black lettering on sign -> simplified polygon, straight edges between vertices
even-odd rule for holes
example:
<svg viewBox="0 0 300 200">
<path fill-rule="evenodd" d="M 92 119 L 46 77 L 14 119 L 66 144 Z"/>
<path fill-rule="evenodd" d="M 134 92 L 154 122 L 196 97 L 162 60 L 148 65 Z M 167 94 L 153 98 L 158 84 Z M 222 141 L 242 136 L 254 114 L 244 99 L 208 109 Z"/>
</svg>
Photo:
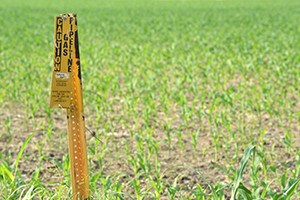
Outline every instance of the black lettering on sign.
<svg viewBox="0 0 300 200">
<path fill-rule="evenodd" d="M 61 69 L 61 59 L 62 41 L 62 25 L 63 21 L 61 17 L 57 17 L 56 19 L 56 23 L 55 40 L 55 49 L 54 56 L 55 54 L 54 61 L 54 71 L 60 71 Z"/>
<path fill-rule="evenodd" d="M 69 58 L 68 61 L 68 65 L 72 65 L 72 58 Z"/>
<path fill-rule="evenodd" d="M 68 66 L 68 72 L 71 72 L 72 70 L 73 59 L 72 58 L 72 49 L 73 39 L 72 34 L 73 36 L 72 27 L 71 30 L 69 34 L 69 51 Z"/>
<path fill-rule="evenodd" d="M 74 36 L 72 35 L 74 35 L 72 22 L 73 20 L 72 16 L 70 19 L 70 25 L 69 40 L 69 51 L 68 66 L 68 72 L 71 72 L 72 70 L 73 58 L 72 54 L 73 42 Z"/>
<path fill-rule="evenodd" d="M 59 57 L 55 57 L 55 64 L 60 64 L 61 60 L 61 58 Z"/>
<path fill-rule="evenodd" d="M 64 39 L 63 46 L 63 55 L 66 56 L 68 55 L 68 34 L 64 34 L 63 39 Z"/>
<path fill-rule="evenodd" d="M 68 61 L 68 72 L 71 72 L 72 66 L 72 62 L 73 64 L 72 59 L 73 58 L 69 58 Z"/>
<path fill-rule="evenodd" d="M 57 25 L 61 25 L 62 27 L 62 23 L 63 21 L 61 17 L 57 18 Z"/>
<path fill-rule="evenodd" d="M 63 55 L 66 56 L 67 56 L 68 52 L 68 50 L 66 49 L 63 50 Z"/>
<path fill-rule="evenodd" d="M 68 40 L 68 34 L 64 34 L 64 39 L 65 41 Z"/>
<path fill-rule="evenodd" d="M 63 47 L 64 48 L 68 48 L 68 43 L 69 42 L 65 41 Z"/>
<path fill-rule="evenodd" d="M 55 61 L 58 57 L 60 61 L 61 59 L 60 60 L 61 57 L 61 49 L 60 51 L 61 47 L 61 40 L 59 41 L 60 40 L 56 40 L 55 45 Z"/>
<path fill-rule="evenodd" d="M 62 32 L 61 27 L 58 27 L 56 36 L 56 40 L 61 41 L 62 37 L 62 33 L 60 32 Z"/>
<path fill-rule="evenodd" d="M 59 64 L 55 62 L 54 65 L 54 69 L 60 69 L 60 64 Z"/>
</svg>

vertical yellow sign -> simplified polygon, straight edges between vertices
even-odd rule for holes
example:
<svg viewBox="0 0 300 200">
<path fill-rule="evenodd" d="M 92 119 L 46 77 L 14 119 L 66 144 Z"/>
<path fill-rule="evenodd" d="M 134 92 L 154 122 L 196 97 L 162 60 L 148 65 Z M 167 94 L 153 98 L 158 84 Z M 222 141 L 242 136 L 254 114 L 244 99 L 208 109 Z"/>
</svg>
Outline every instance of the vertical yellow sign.
<svg viewBox="0 0 300 200">
<path fill-rule="evenodd" d="M 50 107 L 60 107 L 67 108 L 70 106 L 71 102 L 72 79 L 73 79 L 71 72 L 72 58 L 70 58 L 72 55 L 72 42 L 69 37 L 71 32 L 70 29 L 70 18 L 65 15 L 61 15 L 56 17 L 55 22 L 55 32 L 54 37 L 55 35 L 54 48 L 54 56 L 52 78 L 52 85 L 50 103 Z"/>
<path fill-rule="evenodd" d="M 54 56 L 50 103 L 50 107 L 59 107 L 66 108 L 67 112 L 68 126 L 68 139 L 70 162 L 70 167 L 72 186 L 73 199 L 87 199 L 89 195 L 88 168 L 86 147 L 85 128 L 83 109 L 82 87 L 79 50 L 77 23 L 76 14 L 63 14 L 55 17 L 55 29 Z"/>
</svg>

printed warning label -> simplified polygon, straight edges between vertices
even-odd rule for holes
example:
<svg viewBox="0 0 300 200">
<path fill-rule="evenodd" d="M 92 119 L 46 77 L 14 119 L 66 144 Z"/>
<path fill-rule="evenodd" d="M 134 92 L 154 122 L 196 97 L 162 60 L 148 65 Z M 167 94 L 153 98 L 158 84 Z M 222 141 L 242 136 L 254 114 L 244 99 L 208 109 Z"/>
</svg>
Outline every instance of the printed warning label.
<svg viewBox="0 0 300 200">
<path fill-rule="evenodd" d="M 55 18 L 54 48 L 54 53 L 53 68 L 51 90 L 50 107 L 57 107 L 68 108 L 70 107 L 72 90 L 73 85 L 72 84 L 73 79 L 72 72 L 73 61 L 75 58 L 75 52 L 76 52 L 74 43 L 75 37 L 74 30 L 76 25 L 75 23 L 74 16 L 66 14 L 60 15 Z"/>
</svg>

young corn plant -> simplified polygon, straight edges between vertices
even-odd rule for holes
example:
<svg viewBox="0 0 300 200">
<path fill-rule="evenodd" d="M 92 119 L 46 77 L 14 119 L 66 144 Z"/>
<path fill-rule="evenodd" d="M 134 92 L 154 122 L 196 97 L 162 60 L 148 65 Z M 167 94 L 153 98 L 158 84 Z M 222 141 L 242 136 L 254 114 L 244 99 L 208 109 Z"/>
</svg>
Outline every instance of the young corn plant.
<svg viewBox="0 0 300 200">
<path fill-rule="evenodd" d="M 257 151 L 255 146 L 249 146 L 246 150 L 243 156 L 238 169 L 235 175 L 235 178 L 233 182 L 233 186 L 231 194 L 231 200 L 240 199 L 248 199 L 246 200 L 259 199 L 271 198 L 274 200 L 289 200 L 294 195 L 297 190 L 298 185 L 300 180 L 298 179 L 293 179 L 286 183 L 285 181 L 283 182 L 284 188 L 281 192 L 272 191 L 270 188 L 271 182 L 267 184 L 267 183 L 263 181 L 259 181 L 258 176 L 258 168 L 260 159 L 255 159 L 256 151 Z M 250 157 L 253 153 L 253 161 L 252 168 L 250 173 L 251 179 L 251 188 L 247 188 L 243 182 L 243 175 L 247 164 Z M 259 188 L 262 187 L 262 190 Z"/>
</svg>

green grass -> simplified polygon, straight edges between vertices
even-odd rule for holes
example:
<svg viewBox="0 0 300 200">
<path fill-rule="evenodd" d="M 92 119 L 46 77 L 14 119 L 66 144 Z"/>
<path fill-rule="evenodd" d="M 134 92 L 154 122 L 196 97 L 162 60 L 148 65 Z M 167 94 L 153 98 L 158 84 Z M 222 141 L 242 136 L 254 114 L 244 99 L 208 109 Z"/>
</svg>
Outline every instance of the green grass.
<svg viewBox="0 0 300 200">
<path fill-rule="evenodd" d="M 13 1 L 3 0 L 0 6 L 0 199 L 67 199 L 71 196 L 65 113 L 59 110 L 50 110 L 49 103 L 53 48 L 54 16 L 63 13 L 77 13 L 78 17 L 85 111 L 88 129 L 97 133 L 95 138 L 87 131 L 91 194 L 94 199 L 254 199 L 299 199 L 300 159 L 300 99 L 299 95 L 300 65 L 300 24 L 300 1 L 295 0 L 257 1 L 147 1 L 61 1 Z"/>
</svg>

